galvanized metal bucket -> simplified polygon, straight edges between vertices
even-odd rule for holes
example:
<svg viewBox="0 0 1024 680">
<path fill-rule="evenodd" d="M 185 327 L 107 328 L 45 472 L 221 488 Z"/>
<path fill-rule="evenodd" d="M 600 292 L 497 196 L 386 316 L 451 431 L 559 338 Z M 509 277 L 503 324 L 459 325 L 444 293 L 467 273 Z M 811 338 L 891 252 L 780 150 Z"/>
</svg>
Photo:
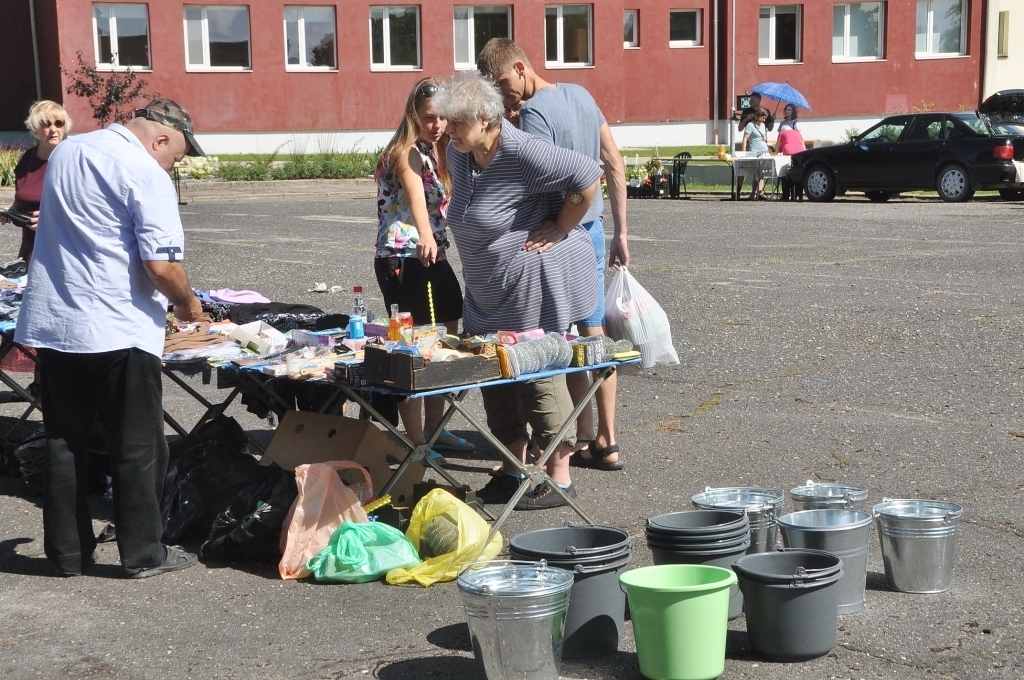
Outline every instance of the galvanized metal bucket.
<svg viewBox="0 0 1024 680">
<path fill-rule="evenodd" d="M 805 485 L 791 489 L 790 498 L 794 507 L 794 512 L 806 510 L 823 509 L 842 509 L 863 510 L 868 491 L 865 487 L 850 484 L 836 483 L 816 483 L 809 479 Z"/>
<path fill-rule="evenodd" d="M 839 509 L 819 509 L 802 511 L 784 515 L 778 521 L 784 545 L 788 548 L 819 550 L 834 554 L 843 561 L 844 576 L 838 583 L 838 614 L 849 614 L 864 610 L 868 551 L 870 539 L 871 515 L 863 511 Z"/>
<path fill-rule="evenodd" d="M 919 499 L 883 499 L 883 502 L 875 505 L 872 513 L 877 523 L 887 586 L 893 590 L 911 593 L 939 593 L 949 589 L 953 571 L 955 547 L 959 523 L 964 509 L 957 503 Z"/>
<path fill-rule="evenodd" d="M 475 656 L 488 680 L 557 680 L 561 661 L 565 618 L 574 579 L 571 572 L 539 562 L 497 560 L 472 564 L 459 575 L 457 582 L 467 616 Z"/>
<path fill-rule="evenodd" d="M 749 519 L 750 527 L 751 545 L 747 552 L 750 554 L 770 551 L 775 547 L 777 530 L 777 518 L 784 502 L 784 493 L 771 489 L 751 487 L 728 487 L 718 488 L 706 487 L 705 491 L 694 495 L 691 500 L 696 508 L 710 510 L 720 510 L 741 509 L 745 511 Z"/>
</svg>

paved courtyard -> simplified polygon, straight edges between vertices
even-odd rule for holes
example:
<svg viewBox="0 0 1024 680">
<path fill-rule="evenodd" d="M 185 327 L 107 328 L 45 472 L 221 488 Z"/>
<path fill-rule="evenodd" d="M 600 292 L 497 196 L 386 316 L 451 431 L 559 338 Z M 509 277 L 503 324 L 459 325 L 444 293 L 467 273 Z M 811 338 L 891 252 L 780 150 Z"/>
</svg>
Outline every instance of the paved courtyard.
<svg viewBox="0 0 1024 680">
<path fill-rule="evenodd" d="M 642 529 L 645 517 L 690 507 L 689 497 L 707 486 L 761 486 L 787 490 L 809 479 L 864 484 L 871 504 L 885 497 L 923 497 L 958 501 L 965 506 L 952 589 L 940 595 L 909 595 L 886 591 L 876 535 L 871 540 L 866 611 L 840 618 L 839 643 L 828 657 L 799 665 L 760 661 L 746 645 L 743 617 L 731 623 L 725 678 L 1018 678 L 1024 676 L 1024 574 L 1024 470 L 1024 347 L 1024 204 L 981 200 L 963 205 L 907 200 L 878 205 L 852 197 L 828 205 L 730 202 L 707 198 L 629 202 L 633 272 L 668 311 L 681 363 L 620 380 L 618 439 L 627 468 L 618 474 L 573 469 L 581 502 L 601 522 L 627 529 L 635 539 L 634 565 L 650 564 Z M 455 584 L 422 589 L 372 584 L 343 586 L 279 581 L 274 567 L 193 568 L 142 582 L 121 580 L 115 545 L 102 544 L 95 576 L 53 579 L 43 556 L 40 502 L 18 478 L 0 478 L 0 678 L 62 678 L 477 678 Z M 384 312 L 372 271 L 375 207 L 370 183 L 353 181 L 297 191 L 277 186 L 219 192 L 185 189 L 192 201 L 181 208 L 187 239 L 187 269 L 195 287 L 255 289 L 276 300 L 317 304 L 327 311 L 347 312 L 349 295 L 308 293 L 315 283 L 366 287 L 370 308 Z M 615 656 L 563 663 L 565 678 L 640 678 L 631 627 Z M 478 455 L 451 457 L 453 473 L 476 487 L 484 483 L 494 453 L 460 421 L 453 426 L 478 444 Z M 571 510 L 513 514 L 504 536 L 574 520 Z M 197 404 L 168 382 L 166 408 L 182 421 L 199 416 Z M 272 427 L 236 406 L 229 413 L 257 436 L 268 437 Z M 19 241 L 14 229 L 0 229 L 0 259 L 13 259 Z M 110 518 L 109 504 L 94 497 L 97 530 Z"/>
</svg>

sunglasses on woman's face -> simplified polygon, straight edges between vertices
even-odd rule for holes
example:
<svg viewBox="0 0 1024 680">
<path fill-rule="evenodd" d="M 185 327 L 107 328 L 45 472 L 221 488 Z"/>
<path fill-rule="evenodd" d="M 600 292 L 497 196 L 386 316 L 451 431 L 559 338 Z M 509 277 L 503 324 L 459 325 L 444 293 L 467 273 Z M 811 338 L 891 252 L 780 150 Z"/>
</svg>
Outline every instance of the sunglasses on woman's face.
<svg viewBox="0 0 1024 680">
<path fill-rule="evenodd" d="M 65 128 L 66 121 L 59 119 L 51 122 L 46 120 L 41 121 L 40 128 L 43 129 L 50 127 L 51 125 L 60 129 Z"/>
</svg>

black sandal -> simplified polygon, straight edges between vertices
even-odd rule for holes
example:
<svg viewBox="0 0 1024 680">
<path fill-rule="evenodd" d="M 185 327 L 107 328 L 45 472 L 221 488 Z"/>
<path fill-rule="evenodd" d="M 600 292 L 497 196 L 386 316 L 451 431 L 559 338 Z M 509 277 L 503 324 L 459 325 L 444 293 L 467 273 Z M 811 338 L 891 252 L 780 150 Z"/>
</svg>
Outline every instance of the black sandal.
<svg viewBox="0 0 1024 680">
<path fill-rule="evenodd" d="M 613 444 L 607 447 L 603 448 L 597 446 L 592 441 L 586 449 L 581 449 L 578 453 L 586 451 L 590 454 L 589 458 L 573 455 L 570 459 L 570 466 L 594 469 L 606 471 L 617 471 L 623 469 L 624 465 L 621 459 L 614 461 L 605 460 L 612 454 L 619 453 L 619 448 L 617 444 Z"/>
</svg>

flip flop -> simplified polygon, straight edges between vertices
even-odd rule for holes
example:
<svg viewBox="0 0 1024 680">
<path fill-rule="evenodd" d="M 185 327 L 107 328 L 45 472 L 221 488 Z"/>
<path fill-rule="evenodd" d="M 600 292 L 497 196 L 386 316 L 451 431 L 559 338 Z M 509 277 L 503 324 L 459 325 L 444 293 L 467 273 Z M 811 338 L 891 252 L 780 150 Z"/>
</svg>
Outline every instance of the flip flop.
<svg viewBox="0 0 1024 680">
<path fill-rule="evenodd" d="M 440 437 L 450 437 L 458 440 L 456 445 L 440 443 L 440 438 L 434 445 L 433 449 L 437 451 L 454 452 L 460 453 L 463 452 L 473 452 L 476 447 L 465 439 L 456 436 L 448 430 L 444 430 Z"/>
<path fill-rule="evenodd" d="M 604 448 L 599 447 L 592 443 L 585 450 L 590 454 L 591 458 L 585 458 L 581 455 L 574 455 L 570 457 L 570 465 L 576 467 L 595 469 L 606 471 L 615 471 L 623 469 L 624 465 L 621 459 L 612 462 L 606 460 L 609 455 L 620 452 L 617 443 Z M 582 453 L 583 449 L 576 453 Z"/>
<path fill-rule="evenodd" d="M 448 462 L 444 456 L 432 449 L 427 455 L 428 458 L 444 468 Z"/>
</svg>

